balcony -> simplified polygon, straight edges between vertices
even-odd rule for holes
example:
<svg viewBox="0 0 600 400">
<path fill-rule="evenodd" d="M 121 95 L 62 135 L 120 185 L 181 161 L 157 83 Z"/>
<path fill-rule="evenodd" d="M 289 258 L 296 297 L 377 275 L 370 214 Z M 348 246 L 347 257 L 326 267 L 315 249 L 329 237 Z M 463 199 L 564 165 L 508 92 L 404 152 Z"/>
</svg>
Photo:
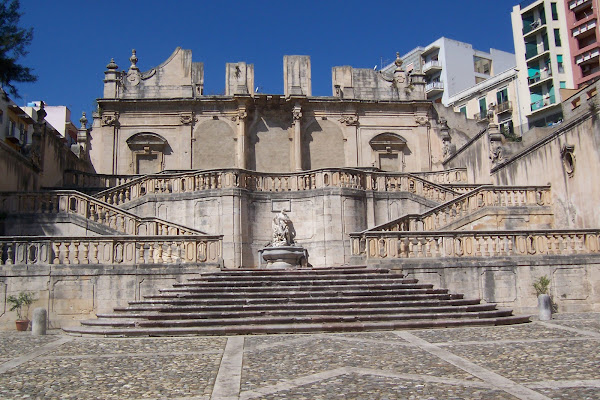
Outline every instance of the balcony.
<svg viewBox="0 0 600 400">
<path fill-rule="evenodd" d="M 592 20 L 577 27 L 571 31 L 573 37 L 576 37 L 580 35 L 585 32 L 595 28 L 597 24 L 596 18 Z"/>
<path fill-rule="evenodd" d="M 496 106 L 496 110 L 497 114 L 501 114 L 507 112 L 512 112 L 512 104 L 510 101 L 506 101 L 501 103 Z"/>
<path fill-rule="evenodd" d="M 526 52 L 526 62 L 528 63 L 544 55 L 548 52 L 548 48 L 542 43 L 539 44 L 539 45 L 529 51 Z"/>
<path fill-rule="evenodd" d="M 488 120 L 488 114 L 486 110 L 481 110 L 481 111 L 475 114 L 474 113 L 473 120 L 474 118 L 477 123 L 483 122 L 487 122 Z"/>
<path fill-rule="evenodd" d="M 530 87 L 546 80 L 547 79 L 552 77 L 552 70 L 550 69 L 546 69 L 548 70 L 543 70 L 539 72 L 528 78 L 528 84 Z"/>
<path fill-rule="evenodd" d="M 569 10 L 574 11 L 576 11 L 580 6 L 585 5 L 586 5 L 592 1 L 590 0 L 573 0 L 568 3 L 569 7 Z"/>
<path fill-rule="evenodd" d="M 600 48 L 596 48 L 594 49 L 589 51 L 576 57 L 575 61 L 577 65 L 579 65 L 594 59 L 598 57 L 600 54 Z"/>
<path fill-rule="evenodd" d="M 524 23 L 523 32 L 523 36 L 527 36 L 540 28 L 545 27 L 545 24 L 546 25 L 544 21 L 538 18 L 531 23 L 529 24 Z"/>
<path fill-rule="evenodd" d="M 440 93 L 444 91 L 444 86 L 443 82 L 435 81 L 437 82 L 433 82 L 427 83 L 425 89 L 426 89 L 426 93 L 429 94 Z"/>
<path fill-rule="evenodd" d="M 545 98 L 539 100 L 535 102 L 531 103 L 531 112 L 536 111 L 556 103 L 556 99 L 554 95 L 552 95 Z"/>
<path fill-rule="evenodd" d="M 430 71 L 434 72 L 437 71 L 441 70 L 442 68 L 441 62 L 437 60 L 433 60 L 424 64 L 422 69 L 423 73 L 427 74 Z"/>
</svg>

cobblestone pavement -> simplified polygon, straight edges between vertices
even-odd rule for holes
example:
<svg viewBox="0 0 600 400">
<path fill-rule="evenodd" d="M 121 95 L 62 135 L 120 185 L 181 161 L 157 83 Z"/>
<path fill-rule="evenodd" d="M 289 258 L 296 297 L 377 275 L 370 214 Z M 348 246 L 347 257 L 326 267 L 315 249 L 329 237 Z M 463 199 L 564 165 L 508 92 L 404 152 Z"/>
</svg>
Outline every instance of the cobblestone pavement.
<svg viewBox="0 0 600 400">
<path fill-rule="evenodd" d="M 251 399 L 593 399 L 600 399 L 600 313 L 580 314 L 559 314 L 551 321 L 499 327 L 478 327 L 357 333 L 216 337 L 148 338 L 101 338 L 68 336 L 58 331 L 42 337 L 34 337 L 28 332 L 0 332 L 0 399 L 190 399 L 216 400 Z"/>
</svg>

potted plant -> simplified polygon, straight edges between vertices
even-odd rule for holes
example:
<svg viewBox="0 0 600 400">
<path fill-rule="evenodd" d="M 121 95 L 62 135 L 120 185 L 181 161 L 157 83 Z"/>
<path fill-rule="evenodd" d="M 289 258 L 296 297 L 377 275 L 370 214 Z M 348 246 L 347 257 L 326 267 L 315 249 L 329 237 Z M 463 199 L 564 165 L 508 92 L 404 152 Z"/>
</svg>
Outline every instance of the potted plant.
<svg viewBox="0 0 600 400">
<path fill-rule="evenodd" d="M 24 331 L 28 329 L 29 323 L 28 315 L 31 304 L 36 300 L 33 292 L 21 292 L 16 296 L 12 295 L 7 297 L 7 301 L 12 305 L 9 311 L 16 311 L 17 313 L 16 327 L 18 331 Z M 23 307 L 26 307 L 26 311 L 23 316 Z"/>
<path fill-rule="evenodd" d="M 538 299 L 539 320 L 550 320 L 552 317 L 552 300 L 548 292 L 549 290 L 550 280 L 546 276 L 542 276 L 532 284 L 536 292 Z"/>
</svg>

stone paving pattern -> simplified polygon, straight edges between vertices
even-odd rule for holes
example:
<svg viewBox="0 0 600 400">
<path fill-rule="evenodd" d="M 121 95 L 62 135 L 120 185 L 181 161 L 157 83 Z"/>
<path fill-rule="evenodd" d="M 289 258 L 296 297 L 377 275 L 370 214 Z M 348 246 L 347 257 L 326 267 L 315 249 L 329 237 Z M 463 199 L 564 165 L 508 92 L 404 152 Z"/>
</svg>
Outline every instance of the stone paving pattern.
<svg viewBox="0 0 600 400">
<path fill-rule="evenodd" d="M 74 337 L 55 331 L 46 336 L 35 337 L 29 332 L 0 332 L 0 399 L 215 399 L 415 399 L 600 399 L 600 313 L 556 314 L 552 321 L 497 327 L 473 327 L 407 331 L 410 335 L 392 331 L 354 333 L 245 336 L 242 346 L 228 348 L 228 337 L 126 338 Z M 233 383 L 236 396 L 223 396 L 215 382 L 220 379 L 230 391 Z M 223 362 L 231 351 L 237 351 L 239 364 Z M 463 364 L 444 354 L 459 357 Z"/>
</svg>

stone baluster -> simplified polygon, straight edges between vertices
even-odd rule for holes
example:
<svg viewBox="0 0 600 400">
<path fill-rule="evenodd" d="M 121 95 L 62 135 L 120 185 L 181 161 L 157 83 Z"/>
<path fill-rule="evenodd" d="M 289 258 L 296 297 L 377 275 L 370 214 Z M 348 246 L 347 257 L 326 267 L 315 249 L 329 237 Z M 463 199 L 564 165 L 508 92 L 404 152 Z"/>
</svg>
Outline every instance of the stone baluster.
<svg viewBox="0 0 600 400">
<path fill-rule="evenodd" d="M 164 262 L 163 255 L 163 244 L 162 242 L 158 242 L 157 245 L 157 257 L 158 261 L 156 261 L 161 263 Z"/>
<path fill-rule="evenodd" d="M 488 236 L 484 236 L 482 237 L 483 243 L 483 250 L 484 248 L 483 256 L 488 257 L 490 256 L 489 248 L 489 244 L 488 240 L 489 238 Z"/>
<path fill-rule="evenodd" d="M 167 242 L 165 243 L 166 247 L 166 263 L 173 263 L 172 254 L 172 242 Z"/>
<path fill-rule="evenodd" d="M 71 243 L 70 241 L 66 241 L 65 243 L 64 241 L 65 249 L 64 254 L 64 258 L 63 263 L 66 264 L 71 264 L 70 259 L 70 247 Z"/>
<path fill-rule="evenodd" d="M 73 254 L 73 263 L 76 264 L 80 264 L 79 255 L 79 242 L 75 241 L 76 242 L 73 242 L 74 249 Z"/>
<path fill-rule="evenodd" d="M 55 264 L 60 264 L 60 255 L 61 249 L 60 251 L 61 246 L 61 242 L 55 242 L 54 245 L 54 258 L 52 263 Z"/>
<path fill-rule="evenodd" d="M 0 242 L 0 265 L 4 265 L 4 257 L 3 259 L 4 253 L 4 248 L 5 244 L 2 242 Z"/>
<path fill-rule="evenodd" d="M 138 243 L 138 264 L 142 265 L 145 264 L 145 260 L 144 253 L 145 249 L 144 247 L 144 243 Z M 149 259 L 151 259 L 151 250 L 149 250 Z"/>
<path fill-rule="evenodd" d="M 7 252 L 6 266 L 7 265 L 13 265 L 14 247 L 14 243 L 10 242 L 6 242 Z"/>
<path fill-rule="evenodd" d="M 83 248 L 82 263 L 85 264 L 89 264 L 89 247 L 90 243 L 86 241 L 82 244 Z"/>
</svg>

